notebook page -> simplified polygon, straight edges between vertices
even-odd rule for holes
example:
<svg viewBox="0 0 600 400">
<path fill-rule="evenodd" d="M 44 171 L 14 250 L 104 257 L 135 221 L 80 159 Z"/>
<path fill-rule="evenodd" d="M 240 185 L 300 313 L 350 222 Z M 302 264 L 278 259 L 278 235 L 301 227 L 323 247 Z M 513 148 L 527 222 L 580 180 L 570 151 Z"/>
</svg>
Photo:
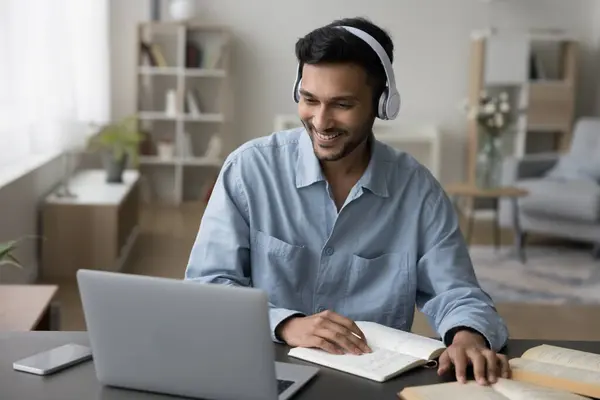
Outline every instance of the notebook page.
<svg viewBox="0 0 600 400">
<path fill-rule="evenodd" d="M 339 355 L 329 353 L 321 349 L 296 347 L 290 350 L 288 355 L 323 365 L 328 367 L 342 370 L 359 375 L 369 377 L 373 379 L 382 379 L 412 365 L 419 360 L 413 357 L 393 352 L 383 348 L 373 347 L 371 353 L 365 353 L 360 355 L 348 354 Z"/>
<path fill-rule="evenodd" d="M 401 394 L 410 399 L 417 398 L 420 400 L 506 400 L 512 400 L 495 391 L 491 386 L 486 386 L 480 385 L 473 381 L 469 381 L 465 384 L 456 382 L 438 384 L 434 384 L 407 388 L 403 390 Z"/>
<path fill-rule="evenodd" d="M 367 343 L 393 351 L 400 353 L 409 355 L 419 359 L 428 359 L 433 352 L 439 349 L 444 349 L 445 345 L 441 341 L 391 328 L 376 323 L 363 321 L 355 322 L 366 336 Z"/>
<path fill-rule="evenodd" d="M 539 361 L 571 367 L 584 369 L 592 371 L 600 372 L 600 355 L 591 353 L 548 345 L 540 345 L 528 350 L 523 354 L 522 358 L 531 359 Z"/>
<path fill-rule="evenodd" d="M 495 390 L 511 400 L 588 400 L 587 398 L 570 392 L 545 387 L 525 382 L 520 382 L 513 380 L 500 378 L 493 386 Z"/>
</svg>

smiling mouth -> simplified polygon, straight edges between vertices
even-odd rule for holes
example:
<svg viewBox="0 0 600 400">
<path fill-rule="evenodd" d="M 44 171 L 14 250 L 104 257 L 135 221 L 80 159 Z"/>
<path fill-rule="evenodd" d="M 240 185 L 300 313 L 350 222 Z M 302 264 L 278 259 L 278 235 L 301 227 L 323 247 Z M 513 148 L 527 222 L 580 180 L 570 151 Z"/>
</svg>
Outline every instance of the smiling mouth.
<svg viewBox="0 0 600 400">
<path fill-rule="evenodd" d="M 332 141 L 342 135 L 342 133 L 337 133 L 329 135 L 325 135 L 314 131 L 315 136 L 321 141 L 325 142 L 330 141 Z"/>
</svg>

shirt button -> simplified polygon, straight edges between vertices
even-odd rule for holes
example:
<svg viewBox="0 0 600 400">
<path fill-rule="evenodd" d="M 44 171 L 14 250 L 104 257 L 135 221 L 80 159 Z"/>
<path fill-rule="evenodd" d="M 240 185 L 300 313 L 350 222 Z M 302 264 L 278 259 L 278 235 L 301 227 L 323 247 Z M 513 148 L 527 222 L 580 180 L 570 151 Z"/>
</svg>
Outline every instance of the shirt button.
<svg viewBox="0 0 600 400">
<path fill-rule="evenodd" d="M 326 247 L 325 249 L 325 253 L 327 256 L 331 256 L 334 252 L 334 249 L 331 247 Z"/>
</svg>

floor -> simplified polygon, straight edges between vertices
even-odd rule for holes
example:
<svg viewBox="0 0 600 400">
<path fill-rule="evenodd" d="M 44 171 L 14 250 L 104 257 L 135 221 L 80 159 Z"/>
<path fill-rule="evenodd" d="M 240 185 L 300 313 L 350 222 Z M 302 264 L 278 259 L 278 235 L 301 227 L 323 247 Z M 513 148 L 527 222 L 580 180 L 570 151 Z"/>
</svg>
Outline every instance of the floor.
<svg viewBox="0 0 600 400">
<path fill-rule="evenodd" d="M 203 203 L 188 203 L 178 208 L 147 206 L 141 210 L 141 232 L 138 242 L 127 263 L 124 272 L 182 279 L 190 249 L 193 243 L 203 211 Z M 517 303 L 498 304 L 498 310 L 507 323 L 512 338 L 529 338 L 547 340 L 600 340 L 600 308 L 593 306 L 552 306 Z M 58 300 L 62 306 L 61 325 L 63 330 L 85 330 L 85 325 L 76 284 L 72 281 L 59 281 Z M 487 221 L 476 222 L 473 237 L 473 244 L 492 244 L 491 227 Z M 413 332 L 428 335 L 434 335 L 423 315 L 417 312 L 413 326 Z M 510 244 L 512 239 L 510 231 L 502 231 L 502 244 Z M 532 242 L 548 239 L 531 237 Z"/>
</svg>

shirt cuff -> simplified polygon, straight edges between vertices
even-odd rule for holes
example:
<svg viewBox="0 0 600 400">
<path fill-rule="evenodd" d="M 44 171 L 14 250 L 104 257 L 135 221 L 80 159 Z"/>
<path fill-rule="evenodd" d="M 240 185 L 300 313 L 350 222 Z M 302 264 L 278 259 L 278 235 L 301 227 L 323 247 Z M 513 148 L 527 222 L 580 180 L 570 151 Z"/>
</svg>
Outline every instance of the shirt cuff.
<svg viewBox="0 0 600 400">
<path fill-rule="evenodd" d="M 506 343 L 507 333 L 503 326 L 496 327 L 492 326 L 486 326 L 482 323 L 477 322 L 473 320 L 463 320 L 459 321 L 448 321 L 442 322 L 439 329 L 439 333 L 446 346 L 449 346 L 452 342 L 453 333 L 452 330 L 459 327 L 471 329 L 480 334 L 484 337 L 488 348 L 496 352 L 501 350 Z"/>
<path fill-rule="evenodd" d="M 279 325 L 286 320 L 294 316 L 304 317 L 305 315 L 297 311 L 281 308 L 271 308 L 269 311 L 270 327 L 272 340 L 277 343 L 284 343 L 284 341 L 276 335 L 276 330 Z"/>
</svg>

